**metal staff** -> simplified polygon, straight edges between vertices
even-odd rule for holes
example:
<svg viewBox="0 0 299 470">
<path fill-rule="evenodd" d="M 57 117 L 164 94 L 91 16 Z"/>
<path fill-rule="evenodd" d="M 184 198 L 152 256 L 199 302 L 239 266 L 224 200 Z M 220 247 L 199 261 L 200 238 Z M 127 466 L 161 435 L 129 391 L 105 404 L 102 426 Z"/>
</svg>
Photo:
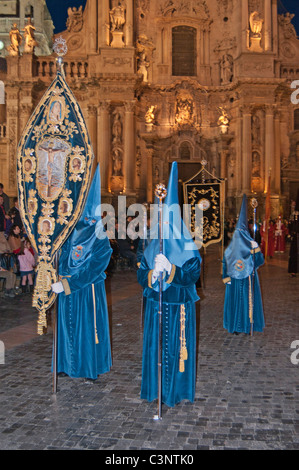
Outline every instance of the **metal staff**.
<svg viewBox="0 0 299 470">
<path fill-rule="evenodd" d="M 58 302 L 58 294 L 56 294 L 56 299 L 54 304 L 53 313 L 53 393 L 56 394 L 57 392 L 57 384 L 58 380 L 57 369 L 57 330 Z M 58 270 L 59 256 L 58 252 L 56 252 L 55 257 L 55 269 L 57 273 L 57 277 L 58 275 Z"/>
<path fill-rule="evenodd" d="M 159 330 L 158 353 L 158 414 L 154 416 L 154 420 L 158 420 L 162 419 L 162 307 L 162 292 L 163 276 L 163 272 L 160 272 L 159 279 L 159 309 L 158 313 L 159 319 Z M 167 190 L 163 184 L 159 184 L 156 186 L 155 193 L 156 196 L 159 200 L 158 220 L 159 234 L 159 254 L 163 254 L 163 227 L 162 204 L 162 200 L 167 196 Z"/>
<path fill-rule="evenodd" d="M 143 205 L 145 208 L 143 216 L 143 232 L 142 249 L 142 253 L 144 253 L 145 249 L 145 241 L 147 238 L 147 209 L 148 205 L 149 204 L 145 203 Z M 142 290 L 141 307 L 141 330 L 143 327 L 143 320 L 144 302 L 144 297 L 143 292 Z"/>
<path fill-rule="evenodd" d="M 250 334 L 252 337 L 253 333 L 253 327 L 254 301 L 254 297 L 255 277 L 255 249 L 254 247 L 253 254 L 253 263 L 252 282 L 252 311 L 251 326 Z M 257 199 L 253 198 L 251 201 L 251 205 L 253 209 L 253 238 L 255 242 L 256 234 L 256 209 L 258 205 Z"/>
</svg>

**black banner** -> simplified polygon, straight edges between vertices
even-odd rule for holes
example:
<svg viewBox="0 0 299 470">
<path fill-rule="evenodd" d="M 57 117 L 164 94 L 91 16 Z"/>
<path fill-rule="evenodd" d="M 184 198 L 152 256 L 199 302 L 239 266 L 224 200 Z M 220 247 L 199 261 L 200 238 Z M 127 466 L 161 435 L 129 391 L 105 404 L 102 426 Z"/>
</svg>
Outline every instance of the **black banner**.
<svg viewBox="0 0 299 470">
<path fill-rule="evenodd" d="M 184 183 L 184 202 L 191 206 L 190 230 L 192 234 L 194 234 L 197 241 L 204 247 L 221 241 L 223 236 L 223 225 L 222 221 L 223 213 L 223 204 L 222 187 L 223 183 L 219 182 L 207 183 L 190 183 Z M 202 232 L 199 228 L 196 223 L 196 208 L 202 209 Z"/>
</svg>

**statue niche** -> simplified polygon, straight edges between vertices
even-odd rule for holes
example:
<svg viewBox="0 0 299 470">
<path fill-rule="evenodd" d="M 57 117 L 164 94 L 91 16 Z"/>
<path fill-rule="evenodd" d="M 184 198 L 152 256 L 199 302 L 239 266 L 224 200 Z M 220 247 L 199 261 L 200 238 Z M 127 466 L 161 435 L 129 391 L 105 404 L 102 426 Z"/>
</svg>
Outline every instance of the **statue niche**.
<svg viewBox="0 0 299 470">
<path fill-rule="evenodd" d="M 255 11 L 250 14 L 249 22 L 250 26 L 250 45 L 249 50 L 253 52 L 263 52 L 261 45 L 262 33 L 261 33 L 263 25 L 264 20 L 260 18 L 260 14 L 256 11 Z"/>
<path fill-rule="evenodd" d="M 126 21 L 126 11 L 124 6 L 123 6 L 121 1 L 118 1 L 117 5 L 116 5 L 109 11 L 110 17 L 110 29 L 112 36 L 111 47 L 118 48 L 123 48 L 125 45 L 123 39 L 124 34 L 123 32 L 123 28 Z"/>
</svg>

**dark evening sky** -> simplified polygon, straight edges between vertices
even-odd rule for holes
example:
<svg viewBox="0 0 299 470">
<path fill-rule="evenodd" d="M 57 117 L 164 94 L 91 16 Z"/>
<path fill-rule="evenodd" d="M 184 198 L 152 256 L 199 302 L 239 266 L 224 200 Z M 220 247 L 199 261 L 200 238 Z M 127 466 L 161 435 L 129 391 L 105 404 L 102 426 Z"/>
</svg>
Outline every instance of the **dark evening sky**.
<svg viewBox="0 0 299 470">
<path fill-rule="evenodd" d="M 47 5 L 49 10 L 52 17 L 55 28 L 54 33 L 56 34 L 66 29 L 67 11 L 68 7 L 76 7 L 78 8 L 81 4 L 84 8 L 86 4 L 86 0 L 46 0 Z M 284 13 L 288 11 L 295 14 L 293 21 L 292 21 L 296 28 L 298 36 L 299 34 L 299 0 L 278 0 L 279 9 L 279 13 Z"/>
</svg>

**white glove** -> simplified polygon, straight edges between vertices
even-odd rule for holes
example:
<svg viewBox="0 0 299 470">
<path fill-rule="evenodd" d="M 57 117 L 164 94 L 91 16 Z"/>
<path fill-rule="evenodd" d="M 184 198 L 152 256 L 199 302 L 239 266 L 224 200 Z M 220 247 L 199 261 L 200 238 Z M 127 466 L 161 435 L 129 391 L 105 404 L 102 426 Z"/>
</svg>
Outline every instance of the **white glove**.
<svg viewBox="0 0 299 470">
<path fill-rule="evenodd" d="M 156 255 L 155 262 L 160 264 L 163 268 L 163 270 L 167 271 L 168 273 L 169 274 L 170 274 L 172 266 L 168 259 L 162 254 Z"/>
<path fill-rule="evenodd" d="M 164 269 L 161 263 L 159 263 L 155 262 L 155 264 L 152 275 L 152 283 L 154 283 L 157 279 L 159 277 L 160 273 L 162 273 Z"/>
<path fill-rule="evenodd" d="M 64 289 L 63 285 L 61 281 L 58 282 L 51 285 L 52 291 L 58 294 L 64 291 Z"/>
<path fill-rule="evenodd" d="M 254 241 L 251 241 L 251 245 L 252 249 L 254 249 L 258 247 L 258 243 Z"/>
</svg>

